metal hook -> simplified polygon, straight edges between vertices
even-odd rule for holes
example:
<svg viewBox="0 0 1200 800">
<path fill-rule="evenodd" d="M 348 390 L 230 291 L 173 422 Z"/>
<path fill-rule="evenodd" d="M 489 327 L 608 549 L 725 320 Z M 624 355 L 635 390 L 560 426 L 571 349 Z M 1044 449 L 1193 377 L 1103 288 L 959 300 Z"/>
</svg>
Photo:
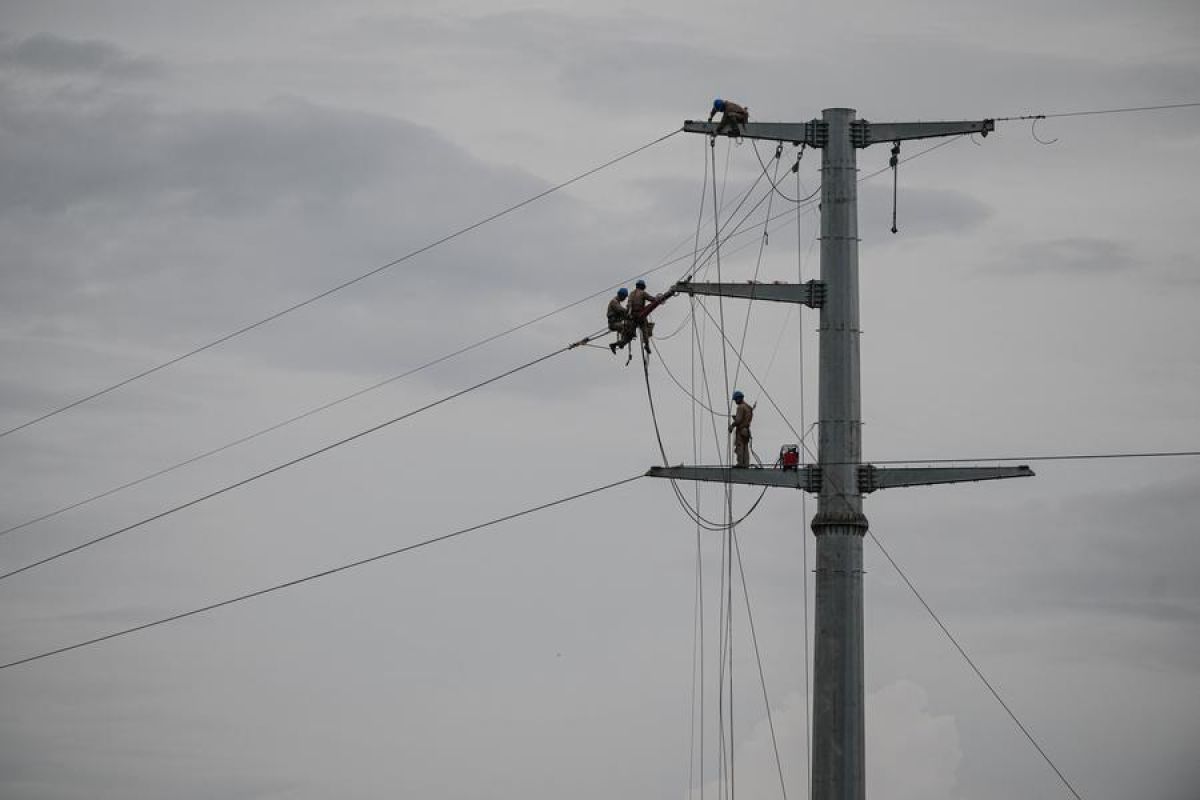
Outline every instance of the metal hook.
<svg viewBox="0 0 1200 800">
<path fill-rule="evenodd" d="M 1036 142 L 1042 145 L 1052 145 L 1060 141 L 1057 137 L 1050 140 L 1044 140 L 1038 137 L 1036 127 L 1038 121 L 1045 119 L 1045 115 L 1040 115 L 1033 117 L 1031 124 L 1031 136 Z"/>
</svg>

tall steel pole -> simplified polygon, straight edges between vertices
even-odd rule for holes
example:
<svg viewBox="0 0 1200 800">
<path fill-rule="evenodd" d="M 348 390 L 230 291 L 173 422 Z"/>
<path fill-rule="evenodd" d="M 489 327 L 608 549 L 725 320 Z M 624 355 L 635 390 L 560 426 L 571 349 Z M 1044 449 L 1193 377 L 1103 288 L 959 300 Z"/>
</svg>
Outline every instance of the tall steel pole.
<svg viewBox="0 0 1200 800">
<path fill-rule="evenodd" d="M 824 109 L 823 120 L 828 125 L 828 141 L 822 152 L 820 280 L 826 285 L 819 332 L 819 463 L 822 479 L 817 512 L 810 526 L 816 537 L 814 676 L 813 688 L 812 793 L 813 800 L 862 800 L 865 794 L 863 589 L 862 580 L 862 545 L 867 526 L 857 482 L 857 467 L 861 462 L 860 341 L 858 285 L 858 249 L 856 149 L 851 138 L 852 109 Z"/>
<path fill-rule="evenodd" d="M 994 120 L 872 123 L 855 119 L 855 109 L 824 109 L 822 119 L 798 123 L 743 123 L 732 125 L 685 121 L 683 130 L 713 136 L 724 135 L 791 143 L 822 149 L 821 219 L 821 279 L 801 285 L 679 282 L 673 287 L 676 292 L 764 301 L 796 303 L 819 309 L 819 448 L 817 464 L 795 469 L 739 469 L 723 465 L 652 467 L 646 475 L 664 478 L 793 488 L 819 494 L 817 512 L 810 526 L 816 538 L 815 638 L 811 785 L 813 800 L 863 800 L 865 793 L 864 633 L 862 549 L 868 523 L 862 512 L 863 494 L 887 488 L 1033 476 L 1027 465 L 1008 467 L 879 467 L 862 463 L 856 150 L 887 142 L 898 148 L 900 141 L 977 133 L 984 136 L 994 129 Z"/>
</svg>

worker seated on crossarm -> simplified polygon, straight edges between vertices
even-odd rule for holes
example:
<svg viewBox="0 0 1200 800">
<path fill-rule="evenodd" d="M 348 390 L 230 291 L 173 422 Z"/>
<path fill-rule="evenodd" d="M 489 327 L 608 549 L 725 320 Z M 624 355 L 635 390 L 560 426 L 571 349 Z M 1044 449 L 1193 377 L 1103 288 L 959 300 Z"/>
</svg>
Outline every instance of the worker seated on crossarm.
<svg viewBox="0 0 1200 800">
<path fill-rule="evenodd" d="M 729 133 L 738 134 L 740 125 L 748 122 L 748 107 L 744 107 L 734 102 L 716 98 L 713 103 L 708 119 L 709 123 L 718 112 L 723 115 L 715 133 Z"/>
<path fill-rule="evenodd" d="M 640 279 L 636 282 L 634 291 L 630 293 L 628 303 L 629 311 L 637 330 L 642 336 L 643 345 L 646 352 L 650 353 L 650 346 L 649 341 L 653 332 L 653 323 L 648 321 L 647 316 L 648 306 L 655 298 L 646 289 L 646 282 Z"/>
<path fill-rule="evenodd" d="M 731 398 L 737 407 L 728 431 L 735 434 L 734 447 L 737 467 L 744 468 L 751 466 L 749 456 L 751 438 L 751 425 L 754 412 L 754 408 L 744 400 L 744 394 L 740 391 L 735 391 Z"/>
<path fill-rule="evenodd" d="M 617 349 L 625 347 L 632 339 L 634 334 L 634 327 L 630 312 L 624 303 L 630 292 L 622 286 L 608 304 L 606 315 L 609 330 L 618 333 L 618 340 L 608 346 L 614 355 Z"/>
</svg>

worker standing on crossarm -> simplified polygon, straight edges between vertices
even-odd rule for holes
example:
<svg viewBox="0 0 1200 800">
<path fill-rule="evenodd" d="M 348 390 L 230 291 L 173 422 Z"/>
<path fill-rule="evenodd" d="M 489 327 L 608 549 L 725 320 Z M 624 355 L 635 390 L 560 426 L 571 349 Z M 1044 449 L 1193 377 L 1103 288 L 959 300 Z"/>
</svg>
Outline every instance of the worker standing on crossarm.
<svg viewBox="0 0 1200 800">
<path fill-rule="evenodd" d="M 751 426 L 754 410 L 752 406 L 745 402 L 743 393 L 739 390 L 733 393 L 732 398 L 736 406 L 736 411 L 728 430 L 735 435 L 734 447 L 737 467 L 745 468 L 750 466 L 749 456 L 751 437 Z"/>
<path fill-rule="evenodd" d="M 629 294 L 629 313 L 637 330 L 641 333 L 643 345 L 646 353 L 650 353 L 650 346 L 649 341 L 653 331 L 653 324 L 647 320 L 647 305 L 655 298 L 646 291 L 646 284 L 644 280 L 640 279 L 636 282 L 634 291 Z"/>
<path fill-rule="evenodd" d="M 606 315 L 609 330 L 617 332 L 618 338 L 616 342 L 610 344 L 610 350 L 615 355 L 617 349 L 625 346 L 633 338 L 633 322 L 631 318 L 630 311 L 625 304 L 626 299 L 629 295 L 628 290 L 622 286 L 608 303 Z"/>
<path fill-rule="evenodd" d="M 718 112 L 723 115 L 715 133 L 733 132 L 737 134 L 739 125 L 749 122 L 748 107 L 744 107 L 734 102 L 716 98 L 713 103 L 708 119 L 709 123 Z"/>
</svg>

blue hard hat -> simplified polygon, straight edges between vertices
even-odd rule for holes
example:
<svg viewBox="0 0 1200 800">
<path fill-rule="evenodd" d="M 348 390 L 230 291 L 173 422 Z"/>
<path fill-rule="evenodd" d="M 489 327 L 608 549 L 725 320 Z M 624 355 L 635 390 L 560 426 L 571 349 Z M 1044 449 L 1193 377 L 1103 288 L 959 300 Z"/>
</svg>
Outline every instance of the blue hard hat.
<svg viewBox="0 0 1200 800">
<path fill-rule="evenodd" d="M 744 400 L 744 395 L 739 389 L 733 393 L 732 398 L 734 402 L 738 402 Z"/>
<path fill-rule="evenodd" d="M 644 280 L 640 279 L 636 281 L 635 287 L 641 289 L 646 289 L 646 284 Z"/>
<path fill-rule="evenodd" d="M 619 298 L 623 299 L 628 296 L 629 291 L 623 287 L 618 290 L 617 295 Z"/>
<path fill-rule="evenodd" d="M 725 101 L 718 97 L 713 102 L 713 108 L 718 111 L 722 111 L 725 105 Z"/>
</svg>

